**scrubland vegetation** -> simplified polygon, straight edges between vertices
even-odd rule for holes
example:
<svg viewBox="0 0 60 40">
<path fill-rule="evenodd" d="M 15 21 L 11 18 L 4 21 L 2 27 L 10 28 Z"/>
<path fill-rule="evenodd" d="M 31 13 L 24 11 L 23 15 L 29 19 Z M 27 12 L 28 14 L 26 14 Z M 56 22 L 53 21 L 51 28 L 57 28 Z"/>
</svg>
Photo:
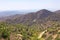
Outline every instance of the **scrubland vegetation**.
<svg viewBox="0 0 60 40">
<path fill-rule="evenodd" d="M 0 23 L 0 40 L 60 40 L 60 23 L 59 22 L 53 22 L 53 23 L 51 23 L 52 24 L 51 27 L 46 28 L 45 27 L 43 28 L 39 25 L 38 27 L 36 24 L 29 26 L 23 24 L 7 24 L 8 23 L 2 22 Z M 39 36 L 40 36 L 40 33 L 42 33 L 43 31 L 48 30 L 43 34 L 42 37 L 38 39 Z M 44 25 L 43 25 L 44 26 Z M 45 28 L 45 29 L 44 29 Z"/>
</svg>

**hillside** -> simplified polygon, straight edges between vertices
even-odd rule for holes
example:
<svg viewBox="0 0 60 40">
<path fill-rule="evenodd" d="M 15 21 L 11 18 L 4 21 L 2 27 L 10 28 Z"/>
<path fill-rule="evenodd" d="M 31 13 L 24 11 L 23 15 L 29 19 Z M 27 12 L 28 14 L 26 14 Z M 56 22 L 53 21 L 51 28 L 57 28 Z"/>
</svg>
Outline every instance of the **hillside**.
<svg viewBox="0 0 60 40">
<path fill-rule="evenodd" d="M 13 16 L 4 17 L 0 18 L 0 40 L 5 40 L 3 39 L 8 40 L 60 40 L 60 13 L 58 11 L 52 12 L 48 10 L 44 9 L 43 9 L 41 10 L 40 10 L 36 12 L 32 12 L 25 14 L 21 15 L 23 14 L 11 15 Z"/>
<path fill-rule="evenodd" d="M 47 21 L 54 21 L 52 20 L 57 21 L 55 20 L 60 21 L 60 13 L 57 13 L 49 11 L 45 9 L 43 9 L 36 12 L 33 12 L 26 14 L 23 15 L 18 17 L 18 15 L 19 15 L 21 14 L 15 15 L 13 17 L 9 16 L 12 18 L 8 19 L 10 18 L 5 19 L 6 22 L 13 23 L 20 23 L 27 24 L 27 22 L 30 26 L 31 23 L 31 25 L 35 23 L 39 23 L 37 24 L 42 23 L 43 23 Z M 16 16 L 16 17 L 15 18 L 15 16 Z"/>
</svg>

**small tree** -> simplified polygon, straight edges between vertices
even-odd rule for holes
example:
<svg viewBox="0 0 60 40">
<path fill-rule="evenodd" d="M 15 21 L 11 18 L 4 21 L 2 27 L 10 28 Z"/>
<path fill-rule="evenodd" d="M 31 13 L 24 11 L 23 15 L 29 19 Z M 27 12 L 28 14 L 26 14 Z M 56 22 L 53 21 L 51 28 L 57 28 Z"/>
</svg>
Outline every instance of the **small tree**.
<svg viewBox="0 0 60 40">
<path fill-rule="evenodd" d="M 3 28 L 2 31 L 1 36 L 2 38 L 10 40 L 9 38 L 10 36 L 10 32 L 7 28 Z"/>
</svg>

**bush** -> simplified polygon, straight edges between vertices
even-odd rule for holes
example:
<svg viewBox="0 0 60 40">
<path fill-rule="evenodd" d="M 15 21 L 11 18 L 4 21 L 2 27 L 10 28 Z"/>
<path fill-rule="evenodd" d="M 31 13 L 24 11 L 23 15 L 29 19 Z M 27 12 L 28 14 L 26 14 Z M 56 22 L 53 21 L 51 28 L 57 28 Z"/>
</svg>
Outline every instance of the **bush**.
<svg viewBox="0 0 60 40">
<path fill-rule="evenodd" d="M 5 29 L 2 33 L 1 37 L 5 39 L 8 38 L 9 38 L 10 35 L 8 31 L 6 30 Z"/>
</svg>

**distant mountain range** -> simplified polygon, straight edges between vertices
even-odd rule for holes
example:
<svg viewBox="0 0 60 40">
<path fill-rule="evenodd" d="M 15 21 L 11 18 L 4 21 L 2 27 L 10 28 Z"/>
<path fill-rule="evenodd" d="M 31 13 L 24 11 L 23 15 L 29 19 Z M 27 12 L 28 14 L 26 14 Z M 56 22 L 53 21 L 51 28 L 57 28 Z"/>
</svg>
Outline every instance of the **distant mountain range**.
<svg viewBox="0 0 60 40">
<path fill-rule="evenodd" d="M 31 12 L 26 14 L 17 14 L 17 15 L 12 15 L 13 16 L 3 17 L 3 18 L 0 18 L 0 20 L 2 20 L 8 23 L 22 23 L 22 24 L 28 24 L 28 25 L 37 24 L 38 23 L 38 24 L 44 23 L 48 21 L 59 21 L 60 22 L 60 10 L 54 12 L 51 12 L 52 11 L 46 10 L 46 9 L 43 9 L 36 12 Z M 17 13 L 17 12 L 9 12 L 9 15 L 10 13 L 13 14 L 13 13 Z M 3 13 L 8 13 L 8 12 L 3 12 Z M 19 12 L 18 13 L 19 13 Z"/>
<path fill-rule="evenodd" d="M 17 14 L 24 14 L 35 11 L 33 10 L 21 10 L 17 11 L 18 10 L 14 11 L 0 11 L 0 17 L 2 17 L 9 16 Z"/>
</svg>

